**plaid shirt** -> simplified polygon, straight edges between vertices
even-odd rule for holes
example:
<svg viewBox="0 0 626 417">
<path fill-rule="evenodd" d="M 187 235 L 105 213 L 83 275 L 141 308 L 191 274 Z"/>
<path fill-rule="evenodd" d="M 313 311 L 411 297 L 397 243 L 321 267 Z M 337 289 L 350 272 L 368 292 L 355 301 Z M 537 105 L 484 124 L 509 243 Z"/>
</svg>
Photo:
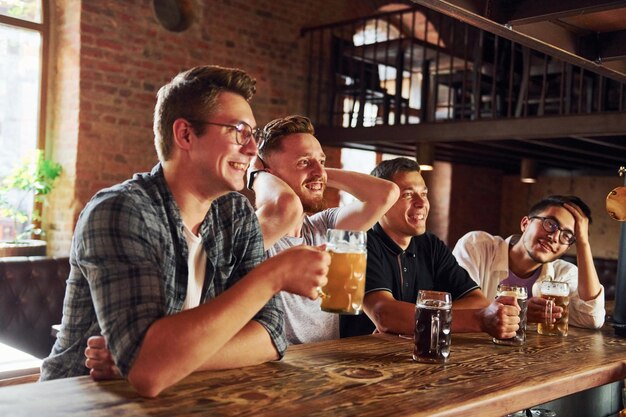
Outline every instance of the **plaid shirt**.
<svg viewBox="0 0 626 417">
<path fill-rule="evenodd" d="M 122 375 L 127 376 L 147 330 L 155 320 L 181 311 L 186 296 L 188 269 L 187 264 L 188 250 L 179 209 L 165 182 L 161 165 L 157 164 L 151 173 L 136 174 L 132 179 L 97 193 L 80 215 L 74 235 L 70 257 L 71 269 L 66 288 L 62 325 L 50 355 L 43 363 L 41 377 L 44 380 L 88 374 L 83 353 L 89 336 L 101 334 L 105 336 L 110 350 Z M 263 243 L 259 225 L 251 206 L 245 197 L 237 193 L 230 193 L 215 200 L 200 227 L 200 232 L 207 255 L 206 273 L 201 302 L 206 302 L 222 293 L 244 276 L 263 259 Z M 275 296 L 253 318 L 265 327 L 280 355 L 284 354 L 287 344 L 283 330 L 283 314 L 281 302 Z"/>
</svg>

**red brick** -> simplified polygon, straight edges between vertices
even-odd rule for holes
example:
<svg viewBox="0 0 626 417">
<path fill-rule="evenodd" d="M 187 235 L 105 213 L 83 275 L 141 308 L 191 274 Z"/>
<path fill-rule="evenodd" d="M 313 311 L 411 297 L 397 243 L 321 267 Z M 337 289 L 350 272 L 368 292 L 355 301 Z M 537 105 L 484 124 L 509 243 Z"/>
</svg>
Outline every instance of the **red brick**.
<svg viewBox="0 0 626 417">
<path fill-rule="evenodd" d="M 306 106 L 308 40 L 300 35 L 300 28 L 367 15 L 378 5 L 388 3 L 381 0 L 362 1 L 358 0 L 242 1 L 195 0 L 197 16 L 188 31 L 180 33 L 169 32 L 157 25 L 149 0 L 137 1 L 102 0 L 98 1 L 54 0 L 55 22 L 51 27 L 58 42 L 54 65 L 58 72 L 53 81 L 56 91 L 52 94 L 54 110 L 52 137 L 53 149 L 75 149 L 75 153 L 62 152 L 68 174 L 65 184 L 72 192 L 54 193 L 52 204 L 63 209 L 54 213 L 55 230 L 48 236 L 54 240 L 54 254 L 67 254 L 73 226 L 82 207 L 97 190 L 125 179 L 135 172 L 149 170 L 157 160 L 152 139 L 152 116 L 156 91 L 179 71 L 196 65 L 213 64 L 240 67 L 259 79 L 257 97 L 252 101 L 257 121 L 263 123 L 279 116 L 296 112 L 303 113 Z"/>
</svg>

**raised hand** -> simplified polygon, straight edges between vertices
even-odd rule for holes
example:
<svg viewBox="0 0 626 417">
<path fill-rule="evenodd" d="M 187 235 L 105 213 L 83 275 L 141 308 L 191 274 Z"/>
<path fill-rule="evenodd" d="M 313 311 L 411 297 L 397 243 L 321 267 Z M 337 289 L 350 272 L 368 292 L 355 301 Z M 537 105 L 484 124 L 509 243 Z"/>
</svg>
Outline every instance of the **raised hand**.
<svg viewBox="0 0 626 417">
<path fill-rule="evenodd" d="M 574 230 L 576 241 L 578 244 L 588 243 L 588 232 L 589 220 L 579 207 L 574 204 L 568 203 L 564 203 L 563 207 L 570 212 L 573 216 L 575 220 L 575 230 Z"/>
</svg>

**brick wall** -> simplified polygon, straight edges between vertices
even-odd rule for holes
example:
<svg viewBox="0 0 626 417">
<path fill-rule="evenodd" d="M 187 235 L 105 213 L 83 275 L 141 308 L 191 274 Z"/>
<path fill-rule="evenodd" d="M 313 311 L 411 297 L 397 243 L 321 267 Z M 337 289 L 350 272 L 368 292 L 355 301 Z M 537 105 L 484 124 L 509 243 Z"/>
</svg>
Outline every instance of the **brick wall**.
<svg viewBox="0 0 626 417">
<path fill-rule="evenodd" d="M 259 125 L 282 115 L 304 112 L 307 68 L 305 39 L 300 36 L 301 28 L 370 14 L 386 2 L 373 0 L 270 0 L 248 1 L 224 0 L 194 0 L 195 21 L 188 30 L 179 33 L 169 32 L 157 23 L 150 0 L 56 0 L 54 4 L 52 30 L 55 41 L 53 50 L 50 137 L 54 157 L 65 166 L 64 176 L 51 196 L 51 207 L 47 211 L 47 226 L 52 254 L 67 254 L 77 214 L 97 190 L 126 179 L 133 173 L 150 169 L 157 160 L 153 145 L 152 119 L 156 90 L 180 71 L 200 64 L 216 64 L 243 68 L 258 79 L 258 93 L 251 103 Z"/>
</svg>

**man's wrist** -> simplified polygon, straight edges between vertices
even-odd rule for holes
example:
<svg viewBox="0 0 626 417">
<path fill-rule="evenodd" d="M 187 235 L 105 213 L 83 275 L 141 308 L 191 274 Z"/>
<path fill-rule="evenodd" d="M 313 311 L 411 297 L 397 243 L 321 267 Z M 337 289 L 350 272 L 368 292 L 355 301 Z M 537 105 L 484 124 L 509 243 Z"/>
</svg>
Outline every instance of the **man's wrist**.
<svg viewBox="0 0 626 417">
<path fill-rule="evenodd" d="M 248 179 L 247 187 L 249 190 L 253 190 L 253 185 L 256 177 L 259 173 L 263 172 L 267 172 L 267 170 L 265 169 L 258 169 L 260 170 L 255 170 L 251 172 L 250 173 Z"/>
</svg>

